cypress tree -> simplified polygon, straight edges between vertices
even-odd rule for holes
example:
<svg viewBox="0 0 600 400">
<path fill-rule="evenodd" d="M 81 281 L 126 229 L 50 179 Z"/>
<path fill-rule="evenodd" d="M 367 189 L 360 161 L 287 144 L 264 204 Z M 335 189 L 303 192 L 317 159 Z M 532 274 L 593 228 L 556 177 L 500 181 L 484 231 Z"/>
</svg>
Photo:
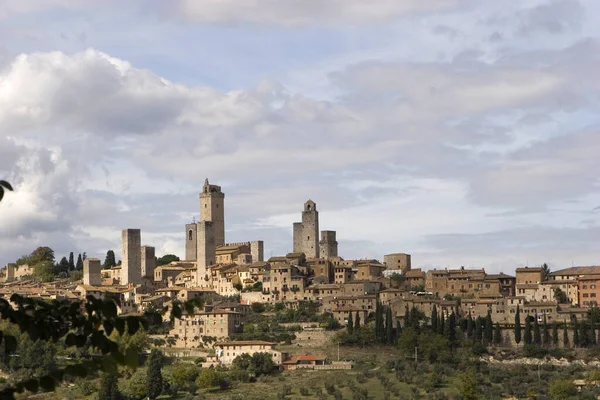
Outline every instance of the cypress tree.
<svg viewBox="0 0 600 400">
<path fill-rule="evenodd" d="M 595 321 L 596 315 L 596 307 L 594 307 L 590 310 L 589 314 L 590 316 L 590 339 L 589 341 L 591 345 L 595 345 L 597 343 L 596 338 L 596 331 L 595 327 L 596 325 Z"/>
<path fill-rule="evenodd" d="M 83 262 L 81 254 L 79 254 L 78 257 L 76 265 L 76 270 L 80 271 L 83 270 Z"/>
<path fill-rule="evenodd" d="M 387 343 L 391 345 L 394 341 L 393 332 L 393 323 L 391 307 L 387 307 L 386 318 L 386 339 Z"/>
<path fill-rule="evenodd" d="M 589 343 L 588 339 L 589 339 L 588 327 L 586 323 L 586 321 L 582 321 L 582 322 L 579 326 L 579 345 L 582 347 L 588 347 Z"/>
<path fill-rule="evenodd" d="M 356 316 L 354 324 L 354 332 L 357 332 L 357 334 L 359 330 L 361 325 L 361 321 L 359 312 L 357 310 L 356 315 Z"/>
<path fill-rule="evenodd" d="M 542 338 L 542 342 L 544 346 L 548 346 L 550 343 L 550 337 L 549 328 L 547 324 L 547 319 L 545 314 L 544 313 L 543 326 L 543 331 L 542 329 L 543 334 Z"/>
<path fill-rule="evenodd" d="M 559 342 L 558 325 L 559 324 L 555 323 L 553 324 L 552 335 L 552 342 L 555 347 L 557 347 Z"/>
<path fill-rule="evenodd" d="M 148 397 L 153 400 L 155 399 L 162 393 L 163 383 L 161 370 L 162 366 L 162 360 L 163 356 L 161 352 L 155 349 L 151 353 L 149 359 L 149 366 L 147 372 L 147 387 Z"/>
<path fill-rule="evenodd" d="M 347 332 L 350 336 L 351 335 L 353 334 L 354 325 L 352 313 L 350 310 L 347 322 Z"/>
<path fill-rule="evenodd" d="M 69 271 L 71 271 L 75 270 L 74 256 L 73 252 L 70 252 L 68 263 L 69 263 Z"/>
<path fill-rule="evenodd" d="M 109 373 L 105 373 L 101 375 L 100 386 L 98 393 L 98 400 L 120 400 L 122 397 L 119 391 L 118 386 L 118 380 L 115 374 Z"/>
<path fill-rule="evenodd" d="M 482 320 L 480 316 L 479 315 L 475 321 L 475 335 L 474 340 L 477 342 L 481 343 L 483 334 L 482 329 Z"/>
<path fill-rule="evenodd" d="M 491 316 L 491 314 L 488 310 L 485 320 L 484 341 L 486 345 L 492 343 L 493 337 L 493 324 Z"/>
<path fill-rule="evenodd" d="M 514 331 L 515 341 L 518 345 L 521 341 L 521 330 L 520 311 L 519 306 L 517 306 L 515 317 Z"/>
<path fill-rule="evenodd" d="M 579 336 L 579 330 L 577 318 L 575 315 L 573 318 L 573 343 L 575 347 L 579 347 L 580 343 Z"/>
<path fill-rule="evenodd" d="M 445 331 L 445 323 L 446 323 L 443 312 L 440 315 L 440 319 L 438 325 L 438 334 L 443 335 Z"/>
<path fill-rule="evenodd" d="M 404 323 L 404 327 L 406 328 L 410 327 L 411 318 L 410 315 L 410 310 L 408 304 L 406 304 L 405 311 Z"/>
<path fill-rule="evenodd" d="M 494 344 L 498 345 L 502 343 L 502 333 L 501 328 L 499 323 L 497 322 L 495 326 L 494 332 L 493 339 Z"/>
<path fill-rule="evenodd" d="M 433 332 L 437 332 L 438 324 L 438 314 L 436 305 L 434 304 L 432 309 L 431 318 L 431 328 Z"/>
<path fill-rule="evenodd" d="M 445 329 L 446 329 L 445 336 L 447 339 L 451 348 L 456 344 L 456 317 L 453 311 L 448 318 Z"/>
<path fill-rule="evenodd" d="M 528 345 L 532 344 L 532 337 L 531 320 L 529 316 L 527 316 L 525 320 L 524 341 L 525 344 Z"/>
<path fill-rule="evenodd" d="M 568 347 L 569 343 L 568 329 L 568 325 L 565 320 L 564 324 L 563 337 L 563 347 Z"/>
<path fill-rule="evenodd" d="M 470 310 L 468 315 L 467 322 L 467 336 L 469 339 L 473 339 L 474 327 L 473 325 L 474 323 Z"/>
<path fill-rule="evenodd" d="M 105 259 L 104 264 L 104 268 L 110 268 L 114 266 L 116 266 L 116 262 L 115 255 L 113 250 L 108 250 Z"/>
<path fill-rule="evenodd" d="M 539 345 L 543 344 L 542 343 L 542 341 L 540 329 L 538 321 L 537 314 L 534 318 L 534 322 L 533 333 L 534 344 Z"/>
</svg>

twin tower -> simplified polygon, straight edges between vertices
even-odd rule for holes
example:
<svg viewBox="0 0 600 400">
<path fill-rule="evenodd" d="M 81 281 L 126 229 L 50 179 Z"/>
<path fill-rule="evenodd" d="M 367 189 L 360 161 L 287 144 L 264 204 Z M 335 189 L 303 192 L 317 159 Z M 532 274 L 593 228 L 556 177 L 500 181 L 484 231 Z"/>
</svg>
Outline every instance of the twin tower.
<svg viewBox="0 0 600 400">
<path fill-rule="evenodd" d="M 319 217 L 316 205 L 312 200 L 308 200 L 304 205 L 304 209 L 302 213 L 302 222 L 297 222 L 293 224 L 293 243 L 294 253 L 304 253 L 307 258 L 329 258 L 338 256 L 338 243 L 336 240 L 336 231 L 321 231 L 321 239 L 319 242 Z"/>
<path fill-rule="evenodd" d="M 208 268 L 216 263 L 216 248 L 225 244 L 224 200 L 225 195 L 222 191 L 220 186 L 210 184 L 206 178 L 200 197 L 200 221 L 198 222 L 186 225 L 186 244 L 185 249 L 186 253 L 185 260 L 196 260 L 197 264 L 197 281 L 200 286 L 209 279 L 208 274 Z"/>
</svg>

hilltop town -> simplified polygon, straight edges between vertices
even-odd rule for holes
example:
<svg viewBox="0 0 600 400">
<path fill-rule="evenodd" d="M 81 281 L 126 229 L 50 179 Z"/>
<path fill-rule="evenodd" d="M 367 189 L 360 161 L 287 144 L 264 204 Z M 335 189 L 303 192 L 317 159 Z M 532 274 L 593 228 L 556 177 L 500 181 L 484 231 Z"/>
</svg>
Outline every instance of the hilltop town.
<svg viewBox="0 0 600 400">
<path fill-rule="evenodd" d="M 550 324 L 585 318 L 590 307 L 596 306 L 600 293 L 600 266 L 573 267 L 551 272 L 545 267 L 516 268 L 513 274 L 489 274 L 483 269 L 436 269 L 425 271 L 413 267 L 410 254 L 394 253 L 383 255 L 383 260 L 346 260 L 339 255 L 335 230 L 320 230 L 318 205 L 311 200 L 304 202 L 300 221 L 293 224 L 293 253 L 264 259 L 264 241 L 251 238 L 246 242 L 230 243 L 226 242 L 225 209 L 225 194 L 220 186 L 211 184 L 206 180 L 199 196 L 200 213 L 198 221 L 184 226 L 185 259 L 157 267 L 154 247 L 142 244 L 142 232 L 138 229 L 122 230 L 122 263 L 106 269 L 98 258 L 86 258 L 83 262 L 83 280 L 74 282 L 64 279 L 41 282 L 32 279 L 32 266 L 9 264 L 3 269 L 0 296 L 9 299 L 13 293 L 45 299 L 81 300 L 88 296 L 117 299 L 119 315 L 139 314 L 150 308 L 161 309 L 175 302 L 193 299 L 218 299 L 184 314 L 174 322 L 165 336 L 175 348 L 188 349 L 200 348 L 212 343 L 219 348 L 212 361 L 229 365 L 238 353 L 270 350 L 277 365 L 285 362 L 285 356 L 273 349 L 273 343 L 254 341 L 227 342 L 231 336 L 241 333 L 254 304 L 277 304 L 293 310 L 301 302 L 310 302 L 318 308 L 318 313 L 331 315 L 340 328 L 353 319 L 370 320 L 379 303 L 389 308 L 395 325 L 401 323 L 409 310 L 416 309 L 428 316 L 435 312 L 448 316 L 483 318 L 489 315 L 500 326 L 512 326 L 518 308 L 522 314 Z M 506 329 L 507 341 L 512 343 L 510 329 Z M 298 339 L 311 336 L 297 333 Z M 238 351 L 227 351 L 231 346 Z"/>
</svg>

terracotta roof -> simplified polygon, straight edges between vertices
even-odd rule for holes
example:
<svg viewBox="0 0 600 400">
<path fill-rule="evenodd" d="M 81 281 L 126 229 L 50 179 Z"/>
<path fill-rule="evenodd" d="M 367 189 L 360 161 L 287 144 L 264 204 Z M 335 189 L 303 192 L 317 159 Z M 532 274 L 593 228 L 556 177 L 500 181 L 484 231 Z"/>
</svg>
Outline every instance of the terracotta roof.
<svg viewBox="0 0 600 400">
<path fill-rule="evenodd" d="M 572 275 L 595 275 L 600 274 L 600 266 L 576 266 L 578 267 L 573 267 L 552 272 L 549 274 L 553 276 Z"/>
<path fill-rule="evenodd" d="M 522 267 L 520 268 L 516 268 L 516 271 L 517 273 L 522 272 L 541 272 L 542 270 L 542 268 L 538 267 Z"/>
<path fill-rule="evenodd" d="M 404 273 L 406 274 L 404 274 L 406 278 L 422 278 L 425 276 L 425 272 L 424 272 L 420 269 L 414 269 L 416 270 L 411 270 Z"/>
<path fill-rule="evenodd" d="M 297 359 L 299 361 L 322 361 L 326 360 L 326 356 L 324 355 L 300 355 L 302 356 L 298 356 Z"/>
<path fill-rule="evenodd" d="M 502 273 L 498 274 L 489 274 L 485 277 L 488 279 L 517 279 L 513 276 L 512 276 Z"/>
</svg>

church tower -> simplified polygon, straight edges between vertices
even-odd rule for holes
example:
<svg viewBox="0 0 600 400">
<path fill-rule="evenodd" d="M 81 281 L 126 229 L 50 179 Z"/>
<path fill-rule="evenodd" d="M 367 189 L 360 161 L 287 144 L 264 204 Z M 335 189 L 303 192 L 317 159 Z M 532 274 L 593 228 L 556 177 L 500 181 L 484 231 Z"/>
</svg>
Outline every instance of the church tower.
<svg viewBox="0 0 600 400">
<path fill-rule="evenodd" d="M 225 195 L 222 191 L 220 186 L 210 184 L 206 178 L 202 191 L 200 194 L 200 222 L 212 222 L 212 227 L 215 247 L 221 246 L 225 244 L 224 208 L 224 199 Z"/>
</svg>

